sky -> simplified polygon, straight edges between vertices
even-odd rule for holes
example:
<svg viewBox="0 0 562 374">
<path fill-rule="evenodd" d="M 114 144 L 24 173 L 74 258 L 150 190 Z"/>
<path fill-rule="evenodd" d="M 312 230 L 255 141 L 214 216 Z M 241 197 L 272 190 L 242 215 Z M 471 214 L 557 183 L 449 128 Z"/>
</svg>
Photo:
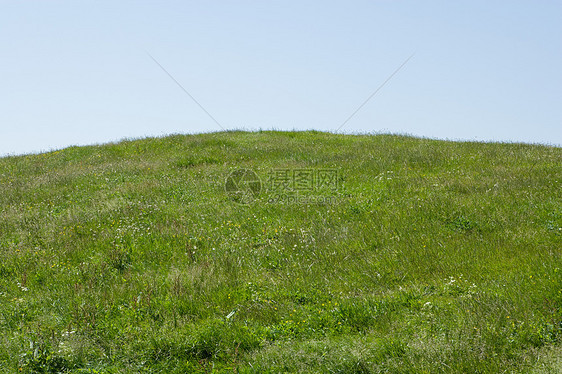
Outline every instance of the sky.
<svg viewBox="0 0 562 374">
<path fill-rule="evenodd" d="M 350 133 L 393 133 L 452 140 L 523 142 L 562 146 L 562 1 L 418 1 L 414 0 L 324 1 L 293 0 L 273 1 L 56 1 L 0 0 L 0 155 L 34 153 L 78 145 L 96 144 L 135 138 L 240 129 L 314 130 Z M 346 123 L 347 119 L 378 89 L 377 93 Z"/>
</svg>

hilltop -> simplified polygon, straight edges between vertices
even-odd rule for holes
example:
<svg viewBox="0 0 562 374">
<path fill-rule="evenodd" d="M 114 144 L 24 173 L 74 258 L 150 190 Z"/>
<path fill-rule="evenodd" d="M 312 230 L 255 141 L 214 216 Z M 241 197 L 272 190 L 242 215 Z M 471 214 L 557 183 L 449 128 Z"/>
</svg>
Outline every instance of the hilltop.
<svg viewBox="0 0 562 374">
<path fill-rule="evenodd" d="M 433 373 L 560 372 L 562 351 L 562 148 L 538 145 L 441 141 L 393 135 L 340 135 L 318 132 L 273 132 L 269 131 L 179 135 L 65 149 L 41 154 L 0 158 L 0 366 L 5 373 L 165 373 L 210 372 L 277 373 L 288 372 L 375 373 L 384 372 Z"/>
</svg>

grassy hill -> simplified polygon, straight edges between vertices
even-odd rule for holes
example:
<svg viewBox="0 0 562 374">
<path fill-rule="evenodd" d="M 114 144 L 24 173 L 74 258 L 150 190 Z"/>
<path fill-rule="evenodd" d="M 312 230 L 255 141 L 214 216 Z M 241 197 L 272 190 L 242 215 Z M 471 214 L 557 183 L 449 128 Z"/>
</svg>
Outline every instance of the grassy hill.
<svg viewBox="0 0 562 374">
<path fill-rule="evenodd" d="M 308 132 L 229 132 L 137 140 L 98 146 L 74 147 L 43 154 L 0 158 L 0 366 L 5 373 L 151 373 L 220 372 L 259 373 L 301 372 L 350 373 L 435 373 L 562 372 L 562 149 L 540 145 L 449 142 L 388 135 L 358 136 Z"/>
</svg>

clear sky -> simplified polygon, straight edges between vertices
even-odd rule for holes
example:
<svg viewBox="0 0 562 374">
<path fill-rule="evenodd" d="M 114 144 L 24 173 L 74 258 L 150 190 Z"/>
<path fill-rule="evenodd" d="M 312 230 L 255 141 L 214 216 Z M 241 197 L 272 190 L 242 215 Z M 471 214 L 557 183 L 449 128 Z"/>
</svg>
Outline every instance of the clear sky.
<svg viewBox="0 0 562 374">
<path fill-rule="evenodd" d="M 78 145 L 165 134 L 218 131 L 222 129 L 149 57 L 149 53 L 226 129 L 336 130 L 412 53 L 414 57 L 340 130 L 346 132 L 389 132 L 444 139 L 533 142 L 562 145 L 562 1 L 419 1 L 415 0 L 327 1 L 288 0 L 278 1 L 44 1 L 0 0 L 0 155 L 26 153 Z"/>
</svg>

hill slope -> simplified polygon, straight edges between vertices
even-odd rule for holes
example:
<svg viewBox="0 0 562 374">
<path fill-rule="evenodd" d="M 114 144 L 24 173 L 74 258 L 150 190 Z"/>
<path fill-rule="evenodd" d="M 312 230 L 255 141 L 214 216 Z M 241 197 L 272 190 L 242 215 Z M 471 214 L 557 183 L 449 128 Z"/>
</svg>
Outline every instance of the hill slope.
<svg viewBox="0 0 562 374">
<path fill-rule="evenodd" d="M 163 373 L 204 372 L 338 372 L 343 373 L 412 372 L 557 372 L 562 332 L 562 148 L 517 144 L 456 143 L 387 135 L 357 136 L 307 132 L 229 132 L 128 141 L 101 146 L 73 147 L 46 154 L 0 158 L 0 365 L 5 372 Z"/>
</svg>

